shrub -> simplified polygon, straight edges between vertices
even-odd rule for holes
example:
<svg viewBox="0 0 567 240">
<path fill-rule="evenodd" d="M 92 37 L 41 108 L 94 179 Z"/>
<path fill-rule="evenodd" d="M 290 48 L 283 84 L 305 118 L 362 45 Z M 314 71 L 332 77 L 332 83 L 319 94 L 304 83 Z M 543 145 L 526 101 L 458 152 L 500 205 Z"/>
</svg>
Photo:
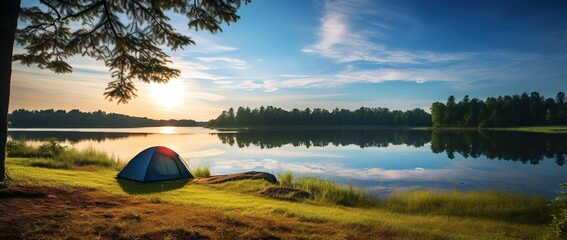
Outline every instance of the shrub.
<svg viewBox="0 0 567 240">
<path fill-rule="evenodd" d="M 553 208 L 552 221 L 548 228 L 547 234 L 544 239 L 567 239 L 567 191 L 561 191 L 558 197 L 553 200 L 551 206 Z M 567 190 L 567 182 L 560 185 L 560 187 Z"/>
<path fill-rule="evenodd" d="M 7 156 L 9 157 L 28 158 L 17 162 L 24 165 L 39 167 L 61 169 L 65 169 L 91 167 L 101 167 L 119 170 L 123 164 L 114 156 L 109 156 L 106 152 L 94 149 L 94 147 L 90 146 L 82 150 L 78 150 L 74 148 L 62 146 L 54 139 L 49 139 L 37 147 L 27 143 L 23 138 L 19 140 L 12 140 L 7 142 Z"/>
</svg>

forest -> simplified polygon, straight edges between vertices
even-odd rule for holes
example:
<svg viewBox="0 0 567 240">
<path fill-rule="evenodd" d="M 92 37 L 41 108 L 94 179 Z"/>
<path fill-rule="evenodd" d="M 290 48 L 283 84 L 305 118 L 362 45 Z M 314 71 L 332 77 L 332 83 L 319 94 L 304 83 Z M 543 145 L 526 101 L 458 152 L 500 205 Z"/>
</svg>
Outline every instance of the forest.
<svg viewBox="0 0 567 240">
<path fill-rule="evenodd" d="M 368 125 L 391 126 L 431 126 L 431 115 L 422 109 L 417 108 L 412 110 L 403 111 L 397 110 L 391 111 L 387 108 L 374 108 L 362 107 L 353 111 L 346 109 L 340 109 L 336 108 L 331 111 L 325 109 L 315 108 L 312 110 L 308 108 L 301 110 L 295 108 L 291 111 L 287 111 L 281 108 L 270 106 L 266 107 L 262 106 L 259 108 L 251 109 L 248 107 L 239 107 L 235 112 L 232 107 L 228 111 L 224 111 L 215 119 L 210 121 L 210 126 L 288 126 L 311 125 Z"/>
<path fill-rule="evenodd" d="M 499 127 L 522 126 L 561 125 L 567 125 L 567 106 L 565 92 L 558 92 L 555 98 L 546 98 L 537 92 L 533 92 L 530 94 L 524 93 L 520 95 L 510 95 L 495 97 L 489 97 L 484 101 L 477 98 L 469 99 L 469 95 L 465 97 L 457 103 L 454 96 L 450 96 L 445 104 L 438 102 L 432 103 L 431 110 L 432 122 L 434 127 L 465 127 L 476 128 Z"/>
<path fill-rule="evenodd" d="M 107 113 L 100 110 L 92 112 L 82 112 L 76 109 L 67 112 L 66 110 L 55 110 L 51 109 L 45 110 L 32 110 L 18 109 L 8 115 L 9 127 L 14 128 L 36 127 L 36 128 L 91 127 L 145 127 L 168 126 L 198 126 L 197 122 L 193 120 L 156 120 L 143 117 L 136 117 L 114 113 Z"/>
</svg>

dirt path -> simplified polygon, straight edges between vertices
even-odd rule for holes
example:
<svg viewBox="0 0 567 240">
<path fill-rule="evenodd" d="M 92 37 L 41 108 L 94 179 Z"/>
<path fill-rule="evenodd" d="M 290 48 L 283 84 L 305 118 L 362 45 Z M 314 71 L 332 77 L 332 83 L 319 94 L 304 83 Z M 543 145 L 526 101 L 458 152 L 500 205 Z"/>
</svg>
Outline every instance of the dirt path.
<svg viewBox="0 0 567 240">
<path fill-rule="evenodd" d="M 85 189 L 21 186 L 12 186 L 7 189 L 0 190 L 0 239 L 197 239 L 391 239 L 396 238 L 392 232 L 361 226 L 345 226 L 327 222 L 320 223 L 299 221 L 299 219 L 277 216 L 272 218 L 244 216 L 237 214 L 228 214 L 221 211 L 140 200 L 133 197 L 112 195 L 93 190 Z"/>
</svg>

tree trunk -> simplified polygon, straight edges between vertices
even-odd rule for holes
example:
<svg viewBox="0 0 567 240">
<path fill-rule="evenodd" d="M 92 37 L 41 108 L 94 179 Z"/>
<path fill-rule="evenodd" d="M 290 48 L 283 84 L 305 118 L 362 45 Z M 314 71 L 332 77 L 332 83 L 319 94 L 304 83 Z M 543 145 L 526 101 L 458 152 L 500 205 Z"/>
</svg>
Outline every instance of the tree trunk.
<svg viewBox="0 0 567 240">
<path fill-rule="evenodd" d="M 5 169 L 6 147 L 8 121 L 7 117 L 9 104 L 12 61 L 15 33 L 17 27 L 17 23 L 21 0 L 0 0 L 0 33 L 3 35 L 0 38 L 0 183 L 4 183 L 6 179 Z"/>
</svg>

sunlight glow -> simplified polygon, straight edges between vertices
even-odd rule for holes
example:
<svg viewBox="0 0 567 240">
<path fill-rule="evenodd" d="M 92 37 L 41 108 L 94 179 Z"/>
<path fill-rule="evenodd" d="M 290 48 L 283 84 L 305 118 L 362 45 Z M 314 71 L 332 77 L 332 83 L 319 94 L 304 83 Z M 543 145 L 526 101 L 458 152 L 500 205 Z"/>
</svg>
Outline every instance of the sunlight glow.
<svg viewBox="0 0 567 240">
<path fill-rule="evenodd" d="M 155 103 L 159 106 L 168 109 L 181 105 L 184 100 L 185 92 L 185 86 L 175 79 L 171 79 L 167 84 L 162 84 L 154 83 L 150 84 L 150 89 L 151 95 Z"/>
<path fill-rule="evenodd" d="M 177 132 L 176 127 L 170 126 L 163 126 L 165 127 L 160 127 L 159 133 L 160 132 L 162 134 L 176 134 Z"/>
</svg>

